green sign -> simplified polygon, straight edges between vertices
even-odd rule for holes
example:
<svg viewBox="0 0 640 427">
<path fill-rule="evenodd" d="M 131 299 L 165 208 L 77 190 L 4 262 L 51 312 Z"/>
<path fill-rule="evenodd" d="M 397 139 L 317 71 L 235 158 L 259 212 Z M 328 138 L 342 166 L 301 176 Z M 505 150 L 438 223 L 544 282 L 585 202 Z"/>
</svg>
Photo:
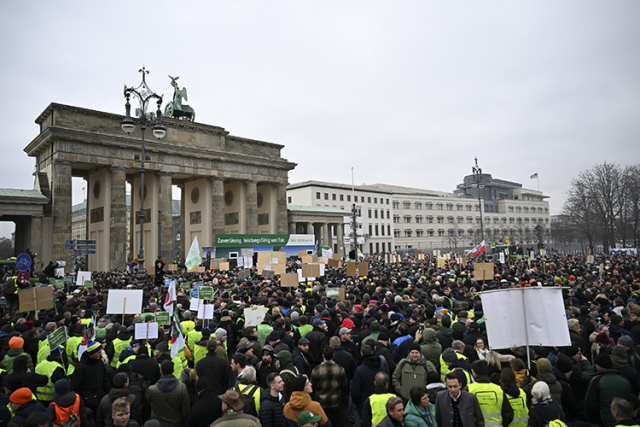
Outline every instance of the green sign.
<svg viewBox="0 0 640 427">
<path fill-rule="evenodd" d="M 166 312 L 155 312 L 155 318 L 156 322 L 160 325 L 171 325 L 170 313 Z"/>
<path fill-rule="evenodd" d="M 191 285 L 189 282 L 182 282 L 181 285 L 182 288 L 185 289 L 190 289 Z"/>
<path fill-rule="evenodd" d="M 339 288 L 327 288 L 325 293 L 327 298 L 335 298 L 339 297 L 340 291 L 339 293 Z"/>
<path fill-rule="evenodd" d="M 47 337 L 50 351 L 65 343 L 67 339 L 66 327 L 60 327 L 50 334 Z"/>
<path fill-rule="evenodd" d="M 62 279 L 50 279 L 49 281 L 51 285 L 55 287 L 56 288 L 64 288 L 64 280 Z"/>
<path fill-rule="evenodd" d="M 87 288 L 93 288 L 94 286 L 94 282 L 91 280 L 86 280 L 84 283 L 84 287 Z"/>
<path fill-rule="evenodd" d="M 204 286 L 204 282 L 202 281 L 197 281 L 193 283 L 193 286 L 197 288 L 203 287 Z"/>
<path fill-rule="evenodd" d="M 199 298 L 202 299 L 213 299 L 213 288 L 211 287 L 200 287 L 199 290 Z"/>
<path fill-rule="evenodd" d="M 313 235 L 267 234 L 220 234 L 215 236 L 215 247 L 231 247 L 254 246 L 273 246 L 275 250 L 279 250 L 283 247 L 288 245 L 295 246 L 312 246 L 315 244 Z"/>
</svg>

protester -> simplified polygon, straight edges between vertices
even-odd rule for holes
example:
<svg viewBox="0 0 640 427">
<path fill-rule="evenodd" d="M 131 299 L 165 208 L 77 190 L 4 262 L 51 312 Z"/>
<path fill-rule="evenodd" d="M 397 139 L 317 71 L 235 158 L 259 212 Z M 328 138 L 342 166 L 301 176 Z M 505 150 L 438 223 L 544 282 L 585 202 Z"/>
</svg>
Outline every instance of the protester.
<svg viewBox="0 0 640 427">
<path fill-rule="evenodd" d="M 161 368 L 162 376 L 155 385 L 150 386 L 145 395 L 151 406 L 151 418 L 158 420 L 162 425 L 162 427 L 183 427 L 189 415 L 190 403 L 188 393 L 185 385 L 175 378 L 173 370 L 174 366 L 171 360 L 166 360 L 162 362 Z"/>
<path fill-rule="evenodd" d="M 469 427 L 480 427 L 485 425 L 483 415 L 478 400 L 474 394 L 461 390 L 460 377 L 454 373 L 448 373 L 445 378 L 445 382 L 447 389 L 439 392 L 436 397 L 436 422 L 439 427 L 452 427 L 456 426 Z"/>
</svg>

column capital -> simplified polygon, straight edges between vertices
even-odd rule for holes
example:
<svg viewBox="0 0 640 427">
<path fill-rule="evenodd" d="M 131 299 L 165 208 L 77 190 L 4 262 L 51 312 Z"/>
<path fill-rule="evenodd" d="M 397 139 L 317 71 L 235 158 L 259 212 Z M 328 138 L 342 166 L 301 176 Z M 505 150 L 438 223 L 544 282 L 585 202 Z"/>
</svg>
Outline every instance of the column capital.
<svg viewBox="0 0 640 427">
<path fill-rule="evenodd" d="M 115 171 L 125 171 L 129 169 L 126 167 L 127 166 L 114 164 L 109 167 L 110 170 Z"/>
</svg>

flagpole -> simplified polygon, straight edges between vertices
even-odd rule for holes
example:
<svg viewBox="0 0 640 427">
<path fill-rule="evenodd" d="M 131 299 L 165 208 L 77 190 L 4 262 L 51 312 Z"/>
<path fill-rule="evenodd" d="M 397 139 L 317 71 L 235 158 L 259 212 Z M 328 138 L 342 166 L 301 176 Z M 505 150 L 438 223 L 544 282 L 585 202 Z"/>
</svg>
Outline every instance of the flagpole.
<svg viewBox="0 0 640 427">
<path fill-rule="evenodd" d="M 539 180 L 539 175 L 535 178 L 537 179 L 538 191 L 540 191 Z"/>
</svg>

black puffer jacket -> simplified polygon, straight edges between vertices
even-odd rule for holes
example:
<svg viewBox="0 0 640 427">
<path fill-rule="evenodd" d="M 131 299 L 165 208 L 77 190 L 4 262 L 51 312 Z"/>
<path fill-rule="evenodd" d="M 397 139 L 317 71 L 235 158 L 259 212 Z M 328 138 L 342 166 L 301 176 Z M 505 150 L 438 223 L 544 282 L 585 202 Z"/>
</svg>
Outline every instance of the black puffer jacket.
<svg viewBox="0 0 640 427">
<path fill-rule="evenodd" d="M 364 403 L 368 397 L 374 393 L 375 389 L 374 380 L 377 373 L 381 371 L 387 372 L 383 366 L 381 356 L 373 354 L 365 356 L 361 359 L 361 364 L 356 368 L 354 377 L 351 383 L 351 391 L 353 403 L 357 406 L 359 412 L 361 413 Z"/>
<path fill-rule="evenodd" d="M 102 358 L 96 360 L 91 358 L 86 351 L 82 356 L 81 361 L 77 366 L 70 380 L 71 390 L 77 393 L 84 399 L 86 406 L 96 412 L 101 400 L 109 391 L 111 387 L 109 380 L 109 371 L 111 368 L 105 364 Z"/>
<path fill-rule="evenodd" d="M 199 378 L 205 377 L 209 380 L 210 386 L 217 395 L 223 394 L 229 382 L 229 373 L 230 369 L 229 364 L 226 360 L 216 355 L 215 350 L 213 350 L 208 353 L 206 357 L 199 361 L 196 365 L 196 372 Z"/>
<path fill-rule="evenodd" d="M 277 397 L 272 396 L 268 391 L 266 392 L 263 391 L 261 405 L 259 413 L 259 417 L 260 421 L 263 426 L 278 427 L 285 427 L 285 418 L 283 414 L 284 403 L 284 397 L 279 396 Z"/>
<path fill-rule="evenodd" d="M 222 416 L 222 403 L 216 394 L 212 389 L 208 388 L 201 392 L 196 403 L 191 408 L 185 427 L 208 427 L 216 420 Z"/>
<path fill-rule="evenodd" d="M 532 406 L 529 413 L 529 427 L 543 427 L 548 424 L 550 420 L 560 419 L 566 424 L 567 420 L 563 411 L 558 405 L 554 403 L 552 399 L 548 399 L 547 401 L 541 403 L 537 403 Z"/>
</svg>

